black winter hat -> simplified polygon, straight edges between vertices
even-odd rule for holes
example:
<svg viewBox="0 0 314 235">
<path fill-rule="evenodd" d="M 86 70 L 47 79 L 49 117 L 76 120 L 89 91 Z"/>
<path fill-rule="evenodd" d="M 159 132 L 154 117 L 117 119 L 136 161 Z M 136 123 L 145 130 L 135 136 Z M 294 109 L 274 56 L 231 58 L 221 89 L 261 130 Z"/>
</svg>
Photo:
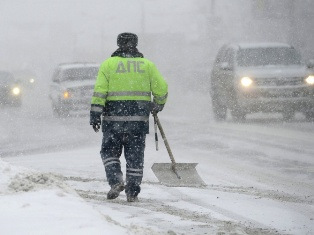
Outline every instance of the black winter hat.
<svg viewBox="0 0 314 235">
<path fill-rule="evenodd" d="M 136 47 L 138 43 L 138 37 L 137 35 L 132 33 L 129 33 L 125 32 L 127 33 L 122 33 L 118 35 L 117 40 L 117 45 L 120 47 Z"/>
</svg>

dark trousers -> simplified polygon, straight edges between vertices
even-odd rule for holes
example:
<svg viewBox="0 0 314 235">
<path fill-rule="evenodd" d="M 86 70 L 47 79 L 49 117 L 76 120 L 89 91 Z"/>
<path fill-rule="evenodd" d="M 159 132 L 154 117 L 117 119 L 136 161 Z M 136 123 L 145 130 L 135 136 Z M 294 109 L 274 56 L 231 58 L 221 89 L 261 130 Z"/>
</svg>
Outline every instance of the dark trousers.
<svg viewBox="0 0 314 235">
<path fill-rule="evenodd" d="M 124 147 L 124 154 L 126 161 L 126 186 L 125 190 L 127 194 L 135 196 L 140 192 L 140 186 L 143 177 L 144 155 L 146 134 L 119 133 L 115 133 L 111 131 L 103 131 L 103 137 L 101 151 L 101 156 L 106 172 L 106 176 L 110 186 L 118 184 L 123 183 L 123 174 L 121 170 L 121 164 L 119 159 L 122 153 Z"/>
</svg>

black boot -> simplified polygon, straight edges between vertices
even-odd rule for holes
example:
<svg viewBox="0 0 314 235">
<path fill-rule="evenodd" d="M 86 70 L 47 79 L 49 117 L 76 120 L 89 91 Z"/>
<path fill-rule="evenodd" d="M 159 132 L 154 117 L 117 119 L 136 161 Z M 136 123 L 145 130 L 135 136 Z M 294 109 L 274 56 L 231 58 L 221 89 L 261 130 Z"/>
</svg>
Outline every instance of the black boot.
<svg viewBox="0 0 314 235">
<path fill-rule="evenodd" d="M 125 187 L 123 183 L 118 183 L 120 184 L 117 184 L 111 187 L 111 188 L 107 195 L 107 199 L 112 200 L 110 199 L 114 199 L 118 197 L 121 191 L 123 191 Z"/>
<path fill-rule="evenodd" d="M 129 195 L 127 195 L 127 202 L 138 202 L 139 201 L 137 196 Z"/>
</svg>

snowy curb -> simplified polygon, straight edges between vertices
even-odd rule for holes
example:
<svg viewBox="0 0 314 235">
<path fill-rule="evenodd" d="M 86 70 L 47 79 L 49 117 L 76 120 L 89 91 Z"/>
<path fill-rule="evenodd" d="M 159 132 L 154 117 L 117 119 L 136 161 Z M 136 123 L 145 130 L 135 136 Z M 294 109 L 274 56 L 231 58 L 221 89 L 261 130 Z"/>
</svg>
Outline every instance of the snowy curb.
<svg viewBox="0 0 314 235">
<path fill-rule="evenodd" d="M 70 187 L 59 176 L 49 173 L 42 173 L 22 167 L 13 166 L 5 162 L 0 158 L 0 196 L 1 202 L 0 207 L 1 215 L 0 213 L 1 229 L 1 234 L 97 234 L 129 234 L 128 229 L 110 221 L 108 217 L 99 212 L 89 205 Z"/>
</svg>

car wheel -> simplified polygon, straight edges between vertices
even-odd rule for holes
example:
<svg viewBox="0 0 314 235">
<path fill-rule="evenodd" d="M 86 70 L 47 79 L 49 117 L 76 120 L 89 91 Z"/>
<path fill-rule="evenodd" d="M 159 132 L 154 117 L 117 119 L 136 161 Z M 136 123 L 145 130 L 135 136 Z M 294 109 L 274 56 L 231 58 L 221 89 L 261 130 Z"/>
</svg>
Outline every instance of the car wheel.
<svg viewBox="0 0 314 235">
<path fill-rule="evenodd" d="M 213 97 L 212 100 L 212 106 L 214 118 L 217 121 L 221 121 L 226 120 L 227 114 L 227 107 L 225 105 L 221 104 L 221 102 L 217 97 Z"/>
<path fill-rule="evenodd" d="M 294 118 L 295 114 L 295 112 L 293 111 L 285 111 L 281 114 L 283 115 L 283 120 L 286 121 L 290 121 Z"/>
<path fill-rule="evenodd" d="M 15 107 L 20 108 L 22 105 L 22 101 L 20 100 L 16 100 L 12 102 L 12 106 Z"/>
<path fill-rule="evenodd" d="M 239 109 L 235 110 L 231 110 L 231 115 L 234 121 L 238 122 L 242 122 L 245 121 L 246 117 L 246 113 Z"/>
<path fill-rule="evenodd" d="M 59 117 L 60 117 L 64 118 L 69 117 L 69 111 L 64 109 L 61 109 L 59 112 Z"/>
<path fill-rule="evenodd" d="M 314 120 L 314 111 L 310 111 L 312 112 L 305 112 L 304 114 L 306 118 L 307 121 L 309 121 L 313 122 Z"/>
<path fill-rule="evenodd" d="M 58 105 L 54 103 L 52 103 L 53 116 L 55 117 L 62 118 L 67 117 L 69 116 L 69 112 L 70 111 L 66 110 Z"/>
<path fill-rule="evenodd" d="M 53 102 L 52 104 L 52 108 L 53 116 L 55 117 L 59 117 L 59 109 L 57 105 Z"/>
<path fill-rule="evenodd" d="M 231 115 L 234 121 L 238 122 L 242 122 L 246 120 L 246 114 L 241 108 L 237 107 L 233 108 L 231 111 Z"/>
</svg>

